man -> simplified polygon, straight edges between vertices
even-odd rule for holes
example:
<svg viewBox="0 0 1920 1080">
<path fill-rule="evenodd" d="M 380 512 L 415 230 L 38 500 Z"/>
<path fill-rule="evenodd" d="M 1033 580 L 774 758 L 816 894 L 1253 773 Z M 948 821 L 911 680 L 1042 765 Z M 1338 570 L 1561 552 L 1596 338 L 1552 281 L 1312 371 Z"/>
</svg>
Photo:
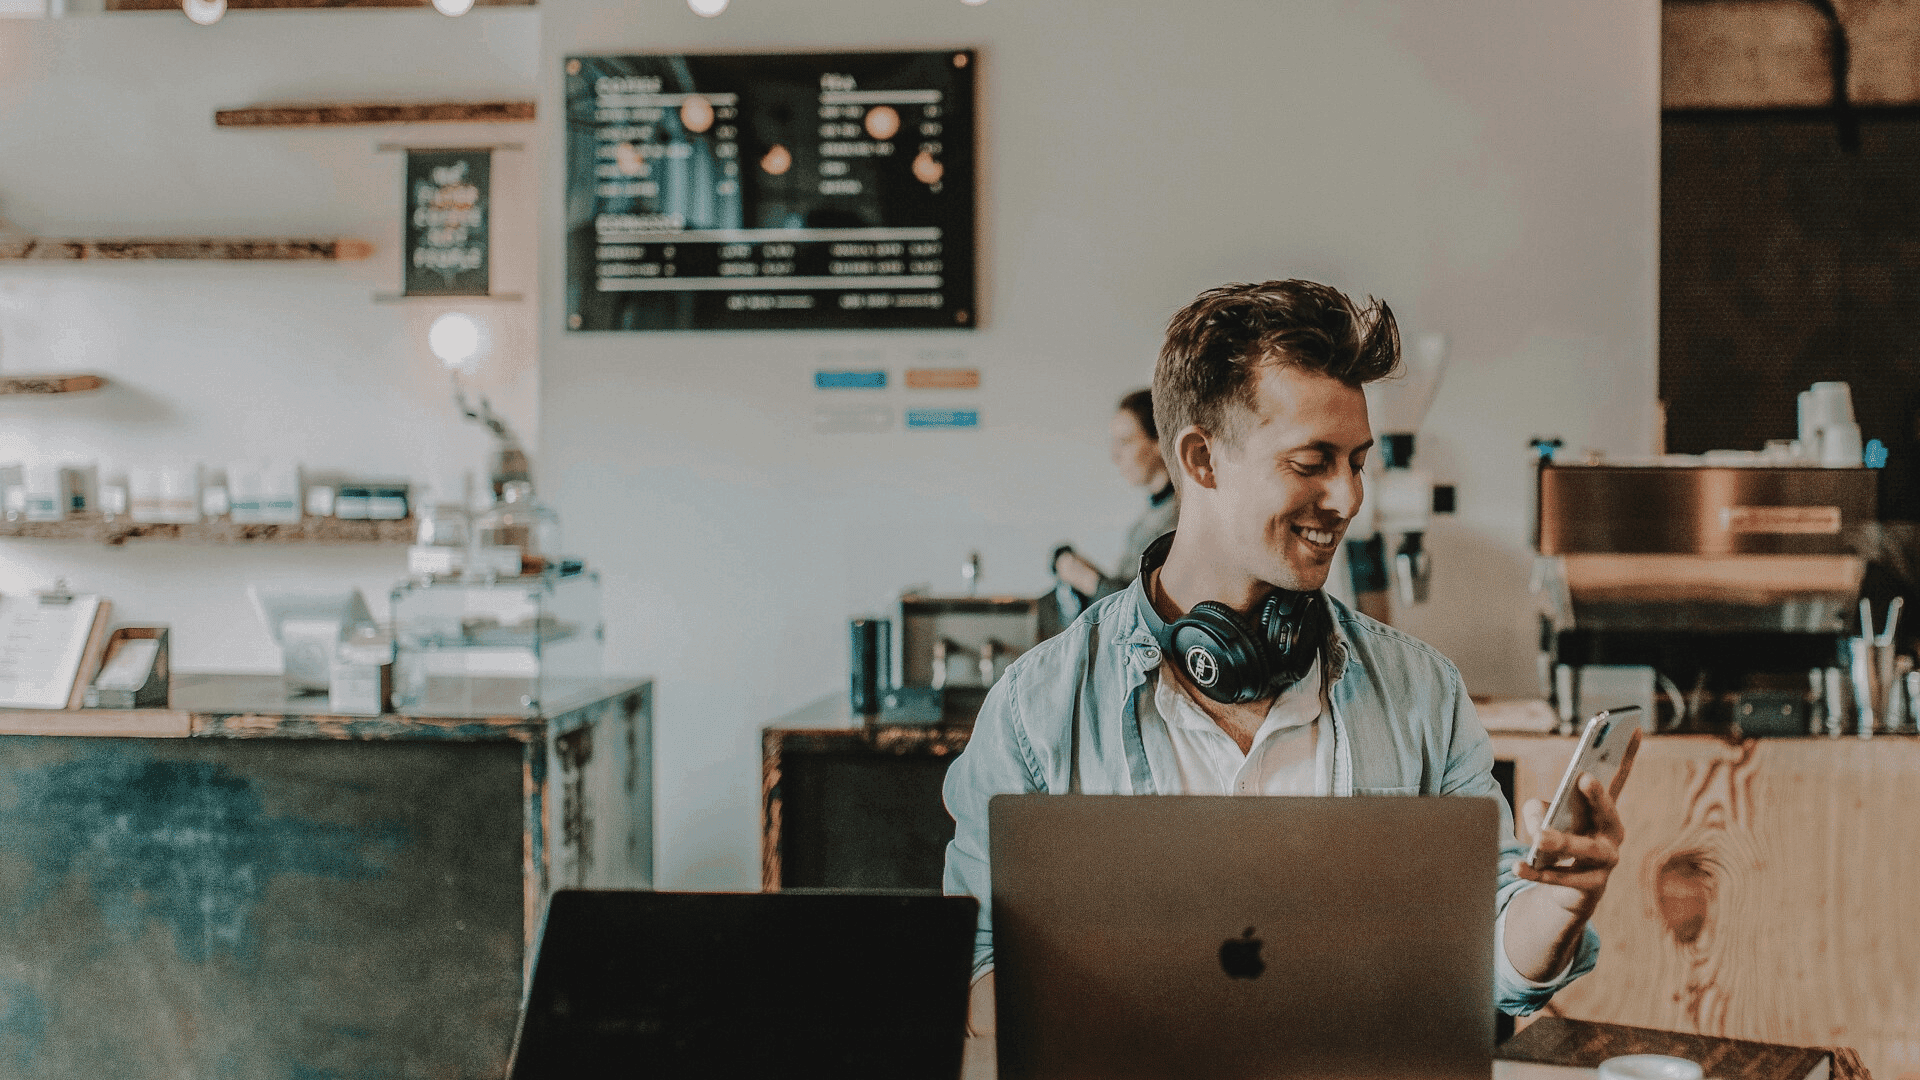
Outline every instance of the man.
<svg viewBox="0 0 1920 1080">
<path fill-rule="evenodd" d="M 1398 370 L 1399 340 L 1392 312 L 1381 302 L 1362 308 L 1334 288 L 1291 279 L 1210 290 L 1172 318 L 1151 389 L 1162 448 L 1180 494 L 1177 530 L 1148 549 L 1134 584 L 1094 605 L 1066 631 L 1024 655 L 987 696 L 966 752 L 950 767 L 944 794 L 957 829 L 946 856 L 946 890 L 981 898 L 972 1018 L 976 1033 L 992 1031 L 992 945 L 987 801 L 1000 793 L 1499 796 L 1490 744 L 1454 665 L 1430 647 L 1341 605 L 1319 591 L 1363 495 L 1362 472 L 1373 443 L 1363 386 Z M 1529 1014 L 1595 963 L 1599 938 L 1586 924 L 1605 890 L 1624 833 L 1612 802 L 1629 770 L 1622 766 L 1611 793 L 1586 776 L 1577 788 L 1588 806 L 1587 820 L 1575 834 L 1540 829 L 1546 805 L 1531 800 L 1525 811 L 1550 869 L 1526 866 L 1503 800 L 1497 893 L 1496 1005 L 1509 1013 Z M 1300 592 L 1323 616 L 1311 626 L 1304 657 L 1289 671 L 1222 702 L 1213 664 L 1166 656 L 1167 628 L 1207 600 L 1224 605 L 1253 627 L 1270 596 L 1284 601 Z"/>
</svg>

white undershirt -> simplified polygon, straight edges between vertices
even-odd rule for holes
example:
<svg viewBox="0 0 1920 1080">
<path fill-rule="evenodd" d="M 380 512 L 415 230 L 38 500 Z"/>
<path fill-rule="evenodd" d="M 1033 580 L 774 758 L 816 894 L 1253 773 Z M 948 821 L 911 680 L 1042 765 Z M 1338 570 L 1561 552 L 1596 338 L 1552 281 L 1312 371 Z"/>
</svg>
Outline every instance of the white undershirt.
<svg viewBox="0 0 1920 1080">
<path fill-rule="evenodd" d="M 1143 738 L 1157 786 L 1165 794 L 1328 796 L 1332 791 L 1332 739 L 1324 736 L 1326 723 L 1321 664 L 1317 659 L 1307 676 L 1275 698 L 1247 753 L 1242 753 L 1236 741 L 1198 707 L 1172 679 L 1156 678 L 1154 693 L 1155 716 L 1141 715 L 1142 723 L 1163 725 L 1173 756 L 1168 761 L 1159 739 Z"/>
</svg>

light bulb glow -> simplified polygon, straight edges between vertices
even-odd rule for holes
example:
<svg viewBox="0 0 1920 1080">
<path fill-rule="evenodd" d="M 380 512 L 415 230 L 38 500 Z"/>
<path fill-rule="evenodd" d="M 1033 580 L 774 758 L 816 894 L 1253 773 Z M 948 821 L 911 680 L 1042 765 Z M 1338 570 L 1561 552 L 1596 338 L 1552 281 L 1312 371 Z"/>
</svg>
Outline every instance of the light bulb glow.
<svg viewBox="0 0 1920 1080">
<path fill-rule="evenodd" d="M 432 0 L 434 8 L 442 14 L 451 17 L 457 17 L 470 11 L 474 4 L 474 0 Z"/>
<path fill-rule="evenodd" d="M 708 18 L 714 17 L 725 11 L 729 4 L 730 0 L 687 0 L 689 8 L 698 15 Z"/>
<path fill-rule="evenodd" d="M 182 9 L 189 19 L 200 25 L 211 25 L 219 21 L 227 10 L 227 0 L 182 0 Z"/>
<path fill-rule="evenodd" d="M 438 317 L 431 326 L 428 333 L 429 349 L 449 369 L 464 366 L 478 353 L 480 345 L 480 328 L 472 317 L 460 312 L 449 312 Z"/>
</svg>

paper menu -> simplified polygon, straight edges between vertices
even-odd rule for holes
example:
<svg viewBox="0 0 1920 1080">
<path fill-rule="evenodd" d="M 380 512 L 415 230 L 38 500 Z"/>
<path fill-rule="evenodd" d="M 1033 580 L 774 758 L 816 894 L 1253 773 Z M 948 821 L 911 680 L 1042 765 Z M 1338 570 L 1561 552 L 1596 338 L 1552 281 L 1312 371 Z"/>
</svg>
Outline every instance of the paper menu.
<svg viewBox="0 0 1920 1080">
<path fill-rule="evenodd" d="M 35 708 L 58 709 L 67 708 L 93 633 L 102 600 L 96 594 L 65 597 L 29 595 L 0 597 L 0 708 Z"/>
</svg>

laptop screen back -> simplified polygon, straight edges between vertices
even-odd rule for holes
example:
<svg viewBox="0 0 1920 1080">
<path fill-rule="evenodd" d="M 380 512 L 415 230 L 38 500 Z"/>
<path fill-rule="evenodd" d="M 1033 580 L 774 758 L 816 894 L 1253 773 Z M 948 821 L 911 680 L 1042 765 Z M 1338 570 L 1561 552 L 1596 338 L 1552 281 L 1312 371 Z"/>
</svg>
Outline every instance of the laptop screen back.
<svg viewBox="0 0 1920 1080">
<path fill-rule="evenodd" d="M 1498 806 L 1492 799 L 1054 796 L 999 796 L 990 805 L 1000 1080 L 1155 1077 L 1486 1078 L 1491 1067 Z"/>
<path fill-rule="evenodd" d="M 928 895 L 714 894 L 565 890 L 552 895 L 509 1073 L 511 1080 L 627 1078 L 832 1076 L 839 1080 L 870 1077 L 953 1079 L 959 1075 L 977 906 L 971 898 Z"/>
</svg>

